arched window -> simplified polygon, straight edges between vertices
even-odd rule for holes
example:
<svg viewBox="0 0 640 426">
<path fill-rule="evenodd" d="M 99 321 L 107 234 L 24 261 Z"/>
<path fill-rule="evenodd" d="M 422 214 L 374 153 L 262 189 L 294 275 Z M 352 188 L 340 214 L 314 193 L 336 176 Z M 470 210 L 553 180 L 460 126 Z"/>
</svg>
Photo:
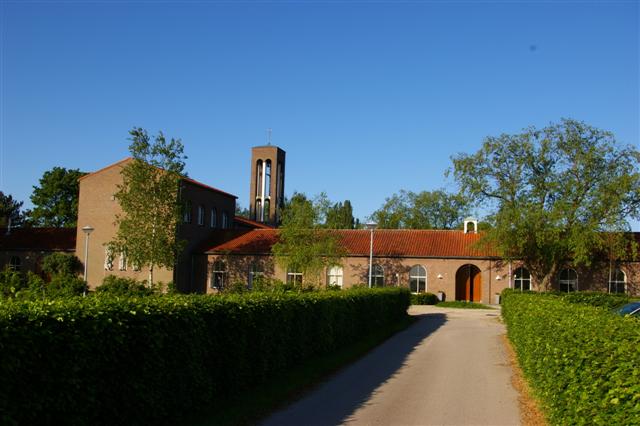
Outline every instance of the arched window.
<svg viewBox="0 0 640 426">
<path fill-rule="evenodd" d="M 514 275 L 514 289 L 522 291 L 529 291 L 531 288 L 531 276 L 528 270 L 524 267 L 520 267 L 515 270 Z"/>
<path fill-rule="evenodd" d="M 256 173 L 256 197 L 261 197 L 263 196 L 262 187 L 263 179 L 262 181 L 263 169 L 263 164 L 262 160 L 258 160 L 257 162 Z"/>
<path fill-rule="evenodd" d="M 382 266 L 378 264 L 373 264 L 372 266 L 371 279 L 371 286 L 374 287 L 383 287 L 384 285 L 384 270 Z"/>
<path fill-rule="evenodd" d="M 198 206 L 197 215 L 197 222 L 199 226 L 204 226 L 205 220 L 205 209 L 204 205 L 200 205 Z"/>
<path fill-rule="evenodd" d="M 217 226 L 217 210 L 216 208 L 212 208 L 211 210 L 210 223 L 210 227 L 212 228 L 216 228 Z"/>
<path fill-rule="evenodd" d="M 256 208 L 255 215 L 255 220 L 259 222 L 262 222 L 263 220 L 263 214 L 262 203 L 261 199 L 257 199 L 259 200 L 256 200 L 256 204 L 255 210 Z"/>
<path fill-rule="evenodd" d="M 104 269 L 109 271 L 113 270 L 113 266 L 114 256 L 112 251 L 110 247 L 106 245 L 105 250 L 105 254 Z"/>
<path fill-rule="evenodd" d="M 559 279 L 559 288 L 561 292 L 570 292 L 578 290 L 578 279 L 577 272 L 573 269 L 569 268 L 565 268 L 560 272 Z"/>
<path fill-rule="evenodd" d="M 191 201 L 186 201 L 184 204 L 183 218 L 183 222 L 189 224 L 191 223 L 192 219 L 192 206 Z"/>
<path fill-rule="evenodd" d="M 289 269 L 287 272 L 287 284 L 296 285 L 301 285 L 303 280 L 303 275 L 302 273 L 298 271 L 293 269 Z"/>
<path fill-rule="evenodd" d="M 13 271 L 19 272 L 21 269 L 21 258 L 17 256 L 12 256 L 10 259 L 9 265 L 9 269 Z"/>
<path fill-rule="evenodd" d="M 615 269 L 612 273 L 609 282 L 609 293 L 626 293 L 626 276 L 624 272 L 620 269 Z"/>
<path fill-rule="evenodd" d="M 327 284 L 331 286 L 339 286 L 341 289 L 343 286 L 343 268 L 340 266 L 334 266 L 329 268 L 327 276 Z"/>
<path fill-rule="evenodd" d="M 217 260 L 212 264 L 211 280 L 210 284 L 211 288 L 219 290 L 223 290 L 225 287 L 227 276 L 227 266 L 225 262 L 221 260 Z"/>
<path fill-rule="evenodd" d="M 127 261 L 126 254 L 123 252 L 121 252 L 119 258 L 119 262 L 118 266 L 120 271 L 126 271 L 127 269 Z"/>
<path fill-rule="evenodd" d="M 228 214 L 226 211 L 223 211 L 222 216 L 222 228 L 224 229 L 228 229 L 229 225 L 229 221 Z"/>
<path fill-rule="evenodd" d="M 266 160 L 265 165 L 265 196 L 270 198 L 271 194 L 271 160 Z"/>
<path fill-rule="evenodd" d="M 248 285 L 249 289 L 252 289 L 254 285 L 254 281 L 258 278 L 264 276 L 264 271 L 262 265 L 256 262 L 251 265 L 249 272 L 248 281 Z"/>
<path fill-rule="evenodd" d="M 410 270 L 409 276 L 410 282 L 410 286 L 411 292 L 416 293 L 421 293 L 426 292 L 426 269 L 420 265 L 414 265 Z"/>
</svg>

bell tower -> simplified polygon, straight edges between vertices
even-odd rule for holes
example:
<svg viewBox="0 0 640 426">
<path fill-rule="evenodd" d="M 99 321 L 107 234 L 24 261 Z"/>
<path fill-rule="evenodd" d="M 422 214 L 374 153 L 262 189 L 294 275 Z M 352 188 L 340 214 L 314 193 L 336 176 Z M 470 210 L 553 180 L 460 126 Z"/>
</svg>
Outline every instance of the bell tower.
<svg viewBox="0 0 640 426">
<path fill-rule="evenodd" d="M 271 145 L 252 147 L 251 164 L 250 203 L 250 218 L 256 221 L 273 225 L 278 225 L 278 209 L 283 207 L 284 201 L 285 159 L 286 155 L 285 151 L 275 146 Z"/>
</svg>

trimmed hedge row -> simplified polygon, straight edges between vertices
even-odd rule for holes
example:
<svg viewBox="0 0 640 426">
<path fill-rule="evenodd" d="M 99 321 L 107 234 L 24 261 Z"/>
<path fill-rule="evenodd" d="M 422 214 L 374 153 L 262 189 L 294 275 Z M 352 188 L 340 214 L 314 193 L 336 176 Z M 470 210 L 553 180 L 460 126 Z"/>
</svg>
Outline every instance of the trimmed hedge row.
<svg viewBox="0 0 640 426">
<path fill-rule="evenodd" d="M 411 294 L 411 305 L 434 305 L 438 303 L 438 299 L 436 295 L 431 293 L 426 292 L 426 293 Z"/>
<path fill-rule="evenodd" d="M 525 293 L 508 293 L 503 301 L 502 314 L 507 325 L 508 335 L 514 346 L 520 364 L 536 395 L 542 403 L 551 424 L 640 424 L 640 328 L 640 322 L 636 319 L 616 316 L 605 309 L 573 303 L 554 296 Z"/>
<path fill-rule="evenodd" d="M 134 298 L 99 297 L 37 302 L 15 301 L 0 304 L 0 424 L 129 424 L 174 423 L 181 417 L 213 406 L 228 397 L 237 396 L 245 389 L 313 356 L 328 352 L 405 318 L 409 302 L 409 292 L 402 289 L 378 289 L 334 292 L 216 296 L 193 295 Z"/>
</svg>

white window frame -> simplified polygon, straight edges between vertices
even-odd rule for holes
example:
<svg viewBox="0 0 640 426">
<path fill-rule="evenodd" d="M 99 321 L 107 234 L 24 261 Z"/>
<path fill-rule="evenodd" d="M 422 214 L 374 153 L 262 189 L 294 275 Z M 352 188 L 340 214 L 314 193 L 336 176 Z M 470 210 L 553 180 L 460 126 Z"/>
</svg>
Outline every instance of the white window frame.
<svg viewBox="0 0 640 426">
<path fill-rule="evenodd" d="M 105 248 L 105 252 L 104 269 L 110 271 L 114 270 L 113 269 L 113 265 L 114 257 L 111 249 L 107 246 Z"/>
<path fill-rule="evenodd" d="M 226 286 L 226 284 L 228 273 L 227 263 L 225 261 L 218 259 L 211 264 L 210 284 L 210 288 L 215 289 L 219 291 L 223 290 Z"/>
<path fill-rule="evenodd" d="M 608 292 L 612 294 L 612 284 L 616 285 L 617 288 L 622 283 L 623 292 L 621 293 L 616 291 L 615 294 L 626 294 L 627 290 L 627 274 L 620 268 L 615 268 L 611 277 L 608 283 Z M 618 272 L 622 274 L 623 280 L 621 281 L 616 279 L 618 276 Z"/>
<path fill-rule="evenodd" d="M 300 286 L 303 282 L 303 274 L 304 273 L 295 271 L 289 270 L 287 272 L 286 283 L 289 284 L 300 284 Z"/>
<path fill-rule="evenodd" d="M 564 284 L 566 287 L 566 292 L 568 293 L 572 292 L 579 291 L 579 287 L 578 274 L 576 270 L 572 268 L 565 268 L 560 271 L 558 277 L 559 291 L 563 292 L 562 288 Z M 571 279 L 562 279 L 562 274 L 566 271 L 572 271 L 575 275 L 575 280 Z"/>
<path fill-rule="evenodd" d="M 520 286 L 520 291 L 527 291 L 531 290 L 532 281 L 530 271 L 523 266 L 516 268 L 513 275 L 514 279 L 513 283 L 514 285 L 514 289 L 518 290 L 518 282 Z M 518 278 L 518 271 L 526 271 L 528 278 L 524 278 L 524 275 Z M 526 290 L 523 288 L 525 283 L 527 284 L 528 288 Z"/>
<path fill-rule="evenodd" d="M 227 211 L 223 211 L 222 214 L 222 229 L 228 229 L 229 225 L 229 219 Z"/>
<path fill-rule="evenodd" d="M 380 264 L 374 263 L 371 270 L 371 286 L 375 288 L 376 287 L 385 287 L 384 267 Z M 377 281 L 380 280 L 380 283 Z"/>
<path fill-rule="evenodd" d="M 20 272 L 22 264 L 22 259 L 18 256 L 11 256 L 9 262 L 9 268 L 11 271 Z"/>
<path fill-rule="evenodd" d="M 119 261 L 118 265 L 119 271 L 126 271 L 127 269 L 127 261 L 125 253 L 121 252 L 119 257 Z"/>
<path fill-rule="evenodd" d="M 427 293 L 427 269 L 423 265 L 417 264 L 411 267 L 409 273 L 409 286 L 410 290 L 414 293 Z M 415 278 L 417 281 L 416 290 L 418 291 L 414 292 L 411 288 L 411 283 Z M 412 273 L 417 267 L 418 274 L 423 271 L 425 275 L 416 275 Z M 425 290 L 421 291 L 420 280 L 424 280 L 424 289 Z"/>
<path fill-rule="evenodd" d="M 343 270 L 342 266 L 333 266 L 328 268 L 327 275 L 327 285 L 332 286 L 337 286 L 343 289 Z"/>
</svg>

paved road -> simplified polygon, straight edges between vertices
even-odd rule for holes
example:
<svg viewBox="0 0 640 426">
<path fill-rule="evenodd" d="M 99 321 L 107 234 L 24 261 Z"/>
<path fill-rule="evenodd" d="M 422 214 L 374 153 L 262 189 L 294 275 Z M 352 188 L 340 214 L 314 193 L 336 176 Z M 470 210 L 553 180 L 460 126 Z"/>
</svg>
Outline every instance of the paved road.
<svg viewBox="0 0 640 426">
<path fill-rule="evenodd" d="M 396 335 L 357 362 L 341 371 L 297 402 L 267 418 L 263 425 L 335 425 L 340 424 L 361 425 L 520 425 L 517 393 L 511 385 L 511 370 L 508 365 L 500 337 L 505 332 L 502 324 L 497 321 L 499 311 L 450 309 L 427 306 L 411 307 L 410 314 L 419 316 L 419 320 L 408 329 Z"/>
</svg>

